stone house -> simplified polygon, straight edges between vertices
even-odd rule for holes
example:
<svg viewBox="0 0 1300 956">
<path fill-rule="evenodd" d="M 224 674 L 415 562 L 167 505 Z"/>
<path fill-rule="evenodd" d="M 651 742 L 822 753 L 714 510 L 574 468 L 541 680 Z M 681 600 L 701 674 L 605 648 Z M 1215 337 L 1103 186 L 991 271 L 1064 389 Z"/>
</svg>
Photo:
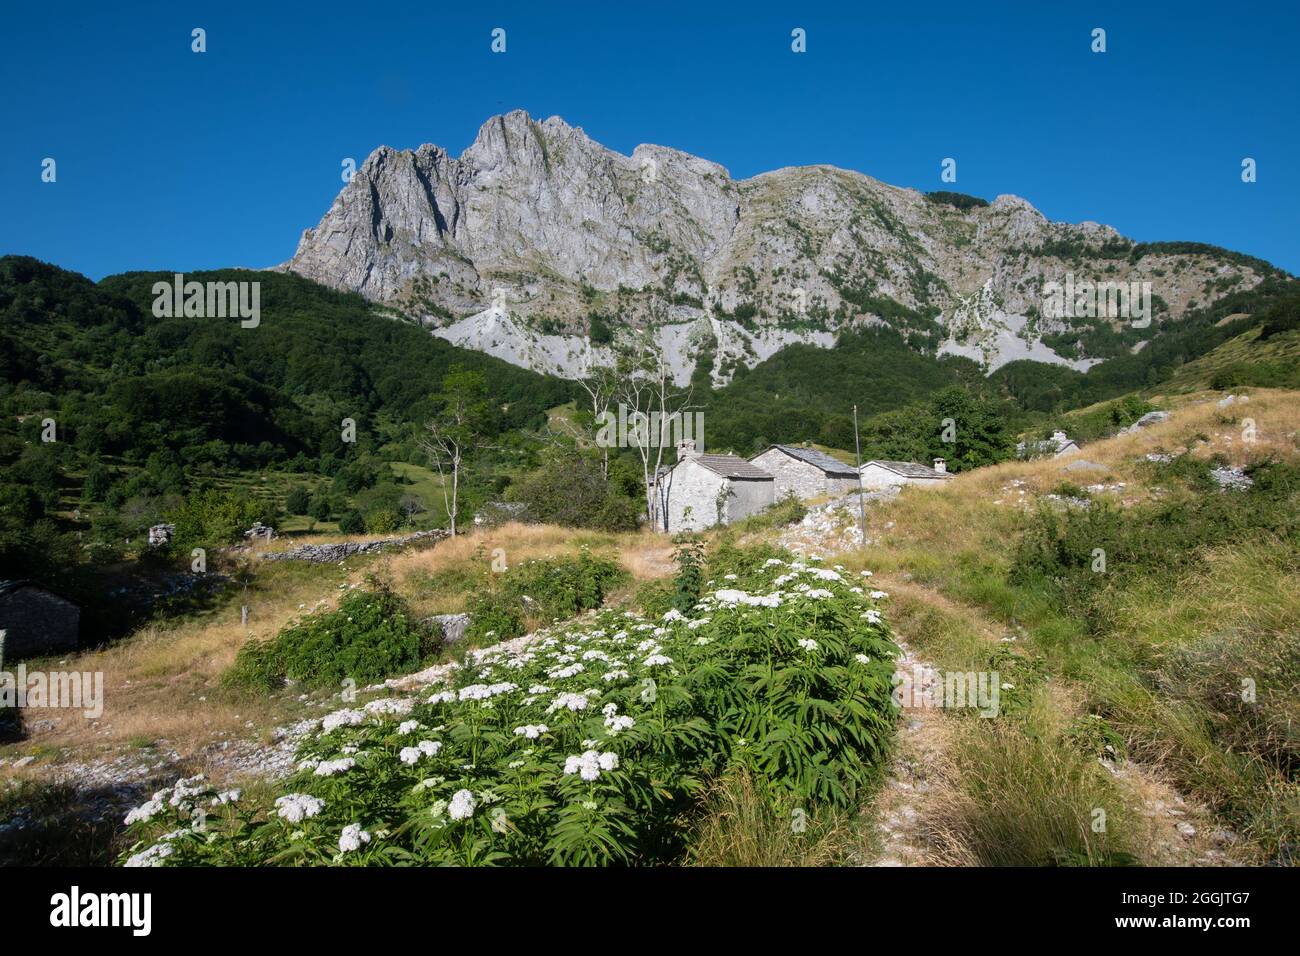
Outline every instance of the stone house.
<svg viewBox="0 0 1300 956">
<path fill-rule="evenodd" d="M 1016 453 L 1018 458 L 1059 457 L 1078 451 L 1079 447 L 1076 441 L 1068 438 L 1065 432 L 1061 430 L 1056 430 L 1049 439 L 1035 442 L 1021 442 L 1017 444 Z"/>
<path fill-rule="evenodd" d="M 789 446 L 777 444 L 750 459 L 751 463 L 774 476 L 774 500 L 779 501 L 792 493 L 802 501 L 824 495 L 842 495 L 859 489 L 859 476 L 856 469 L 827 454 L 810 447 Z"/>
<path fill-rule="evenodd" d="M 678 460 L 672 467 L 661 469 L 654 484 L 661 515 L 661 529 L 671 533 L 702 530 L 717 524 L 727 524 L 762 510 L 773 503 L 774 476 L 746 460 L 733 455 L 712 455 L 696 453 L 694 440 L 685 439 L 677 444 Z"/>
<path fill-rule="evenodd" d="M 0 632 L 4 632 L 3 655 L 6 660 L 74 651 L 79 647 L 80 608 L 74 603 L 30 581 L 22 580 L 0 580 Z"/>
<path fill-rule="evenodd" d="M 952 476 L 947 472 L 945 459 L 935 458 L 933 467 L 910 462 L 879 460 L 874 460 L 864 463 L 861 470 L 863 489 L 874 490 L 893 486 L 912 485 L 935 487 L 942 487 Z"/>
</svg>

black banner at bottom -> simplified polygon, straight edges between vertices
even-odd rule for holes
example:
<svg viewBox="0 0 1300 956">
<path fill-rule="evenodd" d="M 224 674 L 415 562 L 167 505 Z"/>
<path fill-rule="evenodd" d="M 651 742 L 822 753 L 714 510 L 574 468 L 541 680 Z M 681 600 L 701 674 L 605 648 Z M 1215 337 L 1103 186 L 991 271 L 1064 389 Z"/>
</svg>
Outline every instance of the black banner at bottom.
<svg viewBox="0 0 1300 956">
<path fill-rule="evenodd" d="M 389 926 L 489 926 L 498 947 L 516 933 L 521 942 L 534 942 L 557 931 L 545 914 L 562 921 L 581 912 L 597 922 L 620 921 L 618 910 L 627 907 L 626 918 L 646 926 L 679 923 L 697 936 L 733 939 L 749 927 L 766 935 L 774 918 L 808 928 L 841 929 L 918 928 L 929 939 L 938 925 L 978 927 L 993 922 L 1085 939 L 1111 935 L 1192 934 L 1227 940 L 1237 933 L 1288 926 L 1300 881 L 1290 869 L 906 869 L 716 870 L 667 868 L 639 870 L 341 869 L 0 870 L 0 891 L 7 922 L 20 941 L 30 936 L 95 936 L 127 943 L 244 939 L 253 926 L 262 942 L 282 936 L 297 943 L 371 942 Z"/>
</svg>

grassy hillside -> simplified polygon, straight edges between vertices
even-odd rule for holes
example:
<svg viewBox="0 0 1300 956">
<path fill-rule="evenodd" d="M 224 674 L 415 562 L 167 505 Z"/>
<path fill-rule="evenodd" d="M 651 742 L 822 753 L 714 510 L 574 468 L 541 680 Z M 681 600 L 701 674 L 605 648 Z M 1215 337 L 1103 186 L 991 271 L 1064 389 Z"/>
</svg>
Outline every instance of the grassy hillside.
<svg viewBox="0 0 1300 956">
<path fill-rule="evenodd" d="M 1162 424 L 1090 444 L 1074 457 L 1002 464 L 960 475 L 941 492 L 907 491 L 894 502 L 868 509 L 868 552 L 842 558 L 851 567 L 863 561 L 893 598 L 891 607 L 899 633 L 940 670 L 997 671 L 1004 683 L 1003 718 L 979 721 L 956 711 L 936 716 L 925 732 L 930 762 L 927 793 L 909 804 L 920 820 L 912 834 L 922 861 L 966 864 L 1291 862 L 1300 834 L 1300 783 L 1294 733 L 1296 681 L 1300 681 L 1300 610 L 1294 585 L 1300 562 L 1300 392 L 1250 389 L 1250 403 L 1219 408 L 1216 394 L 1194 393 L 1166 400 L 1174 416 Z M 1214 468 L 1241 468 L 1254 483 L 1243 491 L 1225 487 L 1210 474 Z M 1099 807 L 1108 815 L 1104 831 L 1090 826 Z M 1081 458 L 1096 468 L 1066 470 Z"/>
<path fill-rule="evenodd" d="M 1230 339 L 1209 353 L 1184 364 L 1161 386 L 1162 390 L 1178 393 L 1211 388 L 1229 390 L 1243 387 L 1300 388 L 1300 330 L 1284 331 L 1264 338 L 1263 327 L 1256 327 Z"/>
</svg>

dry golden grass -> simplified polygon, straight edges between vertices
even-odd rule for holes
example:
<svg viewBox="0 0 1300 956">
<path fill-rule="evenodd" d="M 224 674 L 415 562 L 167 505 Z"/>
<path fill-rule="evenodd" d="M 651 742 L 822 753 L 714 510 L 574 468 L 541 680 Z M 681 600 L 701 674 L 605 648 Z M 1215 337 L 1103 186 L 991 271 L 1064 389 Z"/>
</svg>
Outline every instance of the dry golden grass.
<svg viewBox="0 0 1300 956">
<path fill-rule="evenodd" d="M 220 677 L 247 639 L 268 637 L 321 598 L 333 603 L 336 590 L 327 579 L 287 581 L 282 574 L 275 587 L 253 589 L 248 600 L 252 611 L 246 628 L 242 623 L 239 600 L 200 617 L 171 624 L 150 624 L 109 646 L 72 655 L 58 669 L 104 673 L 104 714 L 99 721 L 85 720 L 79 712 L 59 713 L 55 725 L 31 730 L 26 741 L 15 746 L 16 751 L 33 748 L 72 748 L 76 759 L 148 744 L 176 750 L 185 758 L 223 734 L 233 737 L 249 735 L 255 728 L 266 729 L 283 714 L 284 702 L 252 698 L 236 698 L 221 691 Z M 29 714 L 29 729 L 36 718 Z"/>
<path fill-rule="evenodd" d="M 706 795 L 703 814 L 691 841 L 691 850 L 686 861 L 689 865 L 707 867 L 811 867 L 835 865 L 844 862 L 860 843 L 850 819 L 844 814 L 825 813 L 810 817 L 794 807 L 779 811 L 757 785 L 747 770 L 736 769 L 715 781 Z"/>
<path fill-rule="evenodd" d="M 239 596 L 211 612 L 165 624 L 149 624 L 109 646 L 72 655 L 58 669 L 103 672 L 105 708 L 102 719 L 89 722 L 78 713 L 59 713 L 55 723 L 34 723 L 44 717 L 29 716 L 27 740 L 1 749 L 0 753 L 50 753 L 67 747 L 70 758 L 82 760 L 151 745 L 177 751 L 184 760 L 193 757 L 205 746 L 221 739 L 264 736 L 302 709 L 292 697 L 236 694 L 222 687 L 221 678 L 247 640 L 271 638 L 295 618 L 319 606 L 334 607 L 343 589 L 374 573 L 391 583 L 423 614 L 454 612 L 464 604 L 465 591 L 421 593 L 421 585 L 445 575 L 454 589 L 470 566 L 487 566 L 499 548 L 509 565 L 537 558 L 575 555 L 582 546 L 616 556 L 637 583 L 672 572 L 671 546 L 652 532 L 617 535 L 545 526 L 510 523 L 494 529 L 477 529 L 427 548 L 348 560 L 345 567 L 252 561 L 253 579 L 247 598 Z M 251 551 L 278 550 L 308 541 L 371 540 L 382 536 L 316 536 L 254 547 Z M 241 624 L 241 605 L 246 601 L 252 610 L 246 627 Z"/>
<path fill-rule="evenodd" d="M 905 488 L 894 502 L 867 507 L 868 538 L 874 543 L 867 551 L 867 567 L 880 571 L 904 569 L 923 573 L 927 567 L 948 565 L 957 554 L 979 554 L 990 560 L 1007 553 L 1026 507 L 1063 484 L 1125 483 L 1125 488 L 1115 496 L 1123 505 L 1143 502 L 1152 496 L 1143 456 L 1150 453 L 1176 453 L 1189 448 L 1195 456 L 1206 458 L 1221 452 L 1235 466 L 1270 457 L 1294 457 L 1300 453 L 1300 392 L 1252 388 L 1249 402 L 1218 409 L 1216 392 L 1174 396 L 1162 403 L 1175 412 L 1170 420 L 1133 432 L 1091 443 L 1069 457 L 1013 461 L 958 474 L 941 489 Z M 1105 465 L 1109 471 L 1068 471 L 1063 467 L 1078 459 Z M 1243 420 L 1249 418 L 1255 425 L 1254 441 L 1242 440 Z M 841 558 L 846 564 L 856 556 L 846 555 Z"/>
</svg>

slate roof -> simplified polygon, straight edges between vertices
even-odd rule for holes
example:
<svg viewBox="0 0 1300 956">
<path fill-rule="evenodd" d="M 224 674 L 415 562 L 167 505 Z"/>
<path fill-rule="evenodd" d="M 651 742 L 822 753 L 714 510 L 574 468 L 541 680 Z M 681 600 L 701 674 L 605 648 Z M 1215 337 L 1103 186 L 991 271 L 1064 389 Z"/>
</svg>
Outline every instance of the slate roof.
<svg viewBox="0 0 1300 956">
<path fill-rule="evenodd" d="M 901 476 L 916 478 L 936 478 L 947 479 L 953 476 L 946 472 L 940 472 L 931 467 L 911 462 L 880 460 L 865 462 L 863 467 L 873 464 L 878 465 Z"/>
<path fill-rule="evenodd" d="M 816 449 L 778 444 L 771 446 L 793 457 L 816 467 L 828 476 L 856 478 L 858 473 L 854 467 L 846 464 L 831 456 Z"/>
<path fill-rule="evenodd" d="M 692 456 L 691 460 L 724 478 L 747 480 L 774 480 L 774 476 L 765 471 L 746 460 L 733 455 L 712 455 L 703 454 Z"/>
</svg>

